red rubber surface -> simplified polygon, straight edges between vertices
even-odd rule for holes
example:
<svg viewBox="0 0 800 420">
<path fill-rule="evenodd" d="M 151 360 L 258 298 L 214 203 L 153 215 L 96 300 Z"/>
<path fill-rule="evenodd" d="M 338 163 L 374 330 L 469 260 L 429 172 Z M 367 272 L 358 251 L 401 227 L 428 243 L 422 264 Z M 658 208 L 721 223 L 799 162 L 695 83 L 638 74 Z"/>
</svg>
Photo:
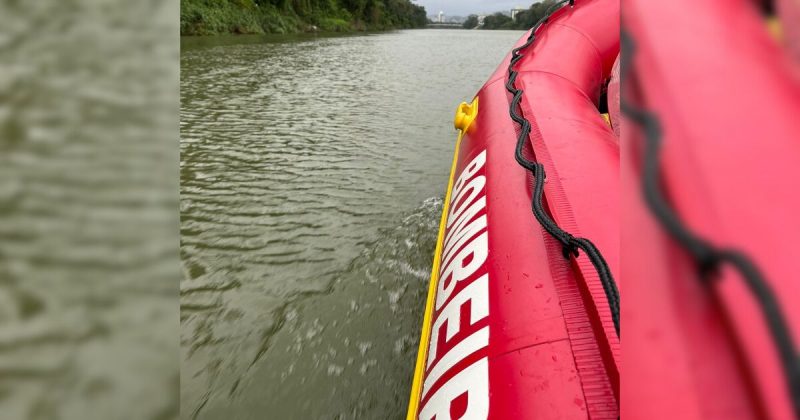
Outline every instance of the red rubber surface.
<svg viewBox="0 0 800 420">
<path fill-rule="evenodd" d="M 800 170 L 796 164 L 800 151 L 800 95 L 789 59 L 767 32 L 761 17 L 751 1 L 727 0 L 653 2 L 642 0 L 629 0 L 623 10 L 623 20 L 636 45 L 631 78 L 625 75 L 625 95 L 637 91 L 636 101 L 658 115 L 663 131 L 661 162 L 665 194 L 681 217 L 693 231 L 717 244 L 743 250 L 759 266 L 776 294 L 796 342 L 800 337 L 800 306 L 793 304 L 800 293 L 800 251 L 795 238 L 800 229 Z M 710 289 L 703 286 L 686 254 L 667 238 L 642 204 L 639 182 L 642 143 L 633 125 L 623 125 L 622 276 L 625 280 L 623 318 L 626 357 L 622 383 L 623 419 L 792 419 L 786 385 L 775 350 L 756 302 L 738 275 L 726 269 Z"/>
<path fill-rule="evenodd" d="M 515 162 L 516 126 L 508 115 L 510 98 L 505 86 L 509 57 L 478 93 L 480 112 L 463 140 L 456 170 L 456 179 L 485 150 L 486 162 L 474 177 L 485 176 L 485 187 L 464 201 L 453 200 L 457 210 L 476 202 L 485 193 L 486 206 L 469 219 L 473 221 L 486 215 L 487 227 L 474 233 L 473 239 L 488 231 L 488 256 L 480 268 L 467 278 L 456 283 L 447 301 L 452 302 L 459 293 L 488 275 L 488 316 L 475 322 L 471 317 L 472 304 L 462 304 L 458 333 L 447 339 L 444 327 L 431 333 L 438 345 L 425 377 L 456 347 L 488 326 L 489 344 L 463 358 L 436 381 L 421 400 L 420 412 L 430 414 L 430 403 L 438 391 L 458 380 L 458 374 L 486 362 L 488 379 L 488 417 L 498 419 L 617 419 L 619 415 L 619 344 L 599 277 L 585 255 L 571 262 L 563 257 L 561 245 L 542 230 L 531 211 L 531 181 L 529 173 Z M 619 50 L 619 0 L 586 0 L 560 10 L 539 32 L 538 38 L 518 66 L 517 86 L 525 90 L 522 111 L 534 126 L 528 143 L 535 158 L 546 166 L 545 204 L 555 220 L 568 232 L 591 239 L 598 246 L 619 282 L 619 142 L 596 108 L 601 84 L 608 79 Z M 481 412 L 475 408 L 482 396 L 467 392 L 450 401 L 449 416 Z M 445 276 L 440 280 L 451 286 L 452 279 Z M 442 310 L 434 311 L 434 326 Z M 479 393 L 482 388 L 477 385 L 472 390 Z"/>
</svg>

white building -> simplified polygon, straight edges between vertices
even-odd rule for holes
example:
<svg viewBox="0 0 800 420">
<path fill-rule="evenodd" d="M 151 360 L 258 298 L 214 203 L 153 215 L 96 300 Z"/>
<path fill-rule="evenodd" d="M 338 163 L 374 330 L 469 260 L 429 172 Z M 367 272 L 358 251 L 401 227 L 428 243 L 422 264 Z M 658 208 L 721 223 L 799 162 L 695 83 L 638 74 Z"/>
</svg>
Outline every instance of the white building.
<svg viewBox="0 0 800 420">
<path fill-rule="evenodd" d="M 445 16 L 443 11 L 440 11 L 438 15 L 438 19 L 437 22 L 440 23 L 444 23 L 444 18 Z"/>
<path fill-rule="evenodd" d="M 523 6 L 516 6 L 515 8 L 511 9 L 511 13 L 510 15 L 512 19 L 516 19 L 517 14 L 521 12 L 525 11 L 528 9 L 521 7 Z"/>
</svg>

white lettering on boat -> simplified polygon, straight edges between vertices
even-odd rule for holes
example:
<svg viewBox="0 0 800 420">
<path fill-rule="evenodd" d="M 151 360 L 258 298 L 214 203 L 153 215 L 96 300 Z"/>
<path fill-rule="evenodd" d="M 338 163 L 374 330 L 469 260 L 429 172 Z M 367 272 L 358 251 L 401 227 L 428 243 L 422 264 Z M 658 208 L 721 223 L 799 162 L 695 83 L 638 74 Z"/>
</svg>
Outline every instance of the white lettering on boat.
<svg viewBox="0 0 800 420">
<path fill-rule="evenodd" d="M 453 187 L 447 221 L 447 230 L 444 238 L 435 307 L 438 312 L 433 319 L 426 364 L 426 373 L 421 396 L 422 401 L 429 397 L 420 412 L 419 419 L 426 420 L 433 418 L 440 420 L 450 419 L 452 403 L 460 397 L 466 396 L 466 405 L 462 419 L 487 418 L 489 407 L 489 393 L 488 360 L 485 356 L 466 366 L 461 362 L 487 347 L 489 343 L 489 325 L 476 327 L 477 323 L 489 316 L 489 276 L 485 269 L 485 263 L 488 256 L 488 232 L 485 195 L 486 177 L 480 173 L 486 162 L 486 152 L 482 151 L 462 171 Z M 430 392 L 443 378 L 447 378 L 435 391 Z"/>
<path fill-rule="evenodd" d="M 450 405 L 453 400 L 466 393 L 467 397 L 467 409 L 460 419 L 487 419 L 489 412 L 488 385 L 488 359 L 484 357 L 463 370 L 443 385 L 420 411 L 419 420 L 430 420 L 434 418 L 438 420 L 450 420 Z"/>
</svg>

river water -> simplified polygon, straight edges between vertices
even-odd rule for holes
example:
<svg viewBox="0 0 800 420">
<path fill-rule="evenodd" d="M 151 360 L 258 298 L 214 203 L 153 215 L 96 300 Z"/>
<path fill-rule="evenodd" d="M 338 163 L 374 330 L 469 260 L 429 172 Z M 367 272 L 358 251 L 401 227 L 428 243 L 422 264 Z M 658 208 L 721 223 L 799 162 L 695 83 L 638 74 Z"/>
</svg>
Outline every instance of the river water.
<svg viewBox="0 0 800 420">
<path fill-rule="evenodd" d="M 167 420 L 179 417 L 178 320 L 178 285 L 181 273 L 178 262 L 177 125 L 178 115 L 179 5 L 177 1 L 74 0 L 0 1 L 0 420 Z"/>
<path fill-rule="evenodd" d="M 405 414 L 439 216 L 456 134 L 451 125 L 456 104 L 471 99 L 522 33 L 510 31 L 418 30 L 345 37 L 229 37 L 181 39 L 181 253 L 185 277 L 181 284 L 181 413 L 184 418 L 224 419 L 401 418 Z"/>
</svg>

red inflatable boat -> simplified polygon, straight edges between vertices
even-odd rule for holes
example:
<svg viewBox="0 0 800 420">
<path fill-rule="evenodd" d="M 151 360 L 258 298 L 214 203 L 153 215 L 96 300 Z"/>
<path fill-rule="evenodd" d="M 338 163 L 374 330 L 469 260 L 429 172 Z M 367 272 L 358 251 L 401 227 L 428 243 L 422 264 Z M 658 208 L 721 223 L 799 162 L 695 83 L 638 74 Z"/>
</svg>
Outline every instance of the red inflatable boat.
<svg viewBox="0 0 800 420">
<path fill-rule="evenodd" d="M 624 108 L 631 122 L 622 129 L 622 247 L 624 251 L 622 275 L 625 279 L 625 367 L 623 371 L 623 419 L 800 419 L 800 358 L 796 344 L 800 338 L 800 274 L 800 247 L 796 246 L 800 223 L 800 119 L 800 79 L 792 61 L 766 29 L 763 16 L 751 0 L 668 1 L 629 0 L 623 9 Z"/>
<path fill-rule="evenodd" d="M 557 3 L 549 19 L 527 33 L 469 105 L 462 103 L 455 120 L 460 133 L 444 208 L 408 413 L 408 419 L 618 419 L 620 403 L 618 316 L 619 304 L 614 278 L 619 279 L 619 141 L 598 108 L 619 51 L 619 0 L 581 0 Z"/>
</svg>

